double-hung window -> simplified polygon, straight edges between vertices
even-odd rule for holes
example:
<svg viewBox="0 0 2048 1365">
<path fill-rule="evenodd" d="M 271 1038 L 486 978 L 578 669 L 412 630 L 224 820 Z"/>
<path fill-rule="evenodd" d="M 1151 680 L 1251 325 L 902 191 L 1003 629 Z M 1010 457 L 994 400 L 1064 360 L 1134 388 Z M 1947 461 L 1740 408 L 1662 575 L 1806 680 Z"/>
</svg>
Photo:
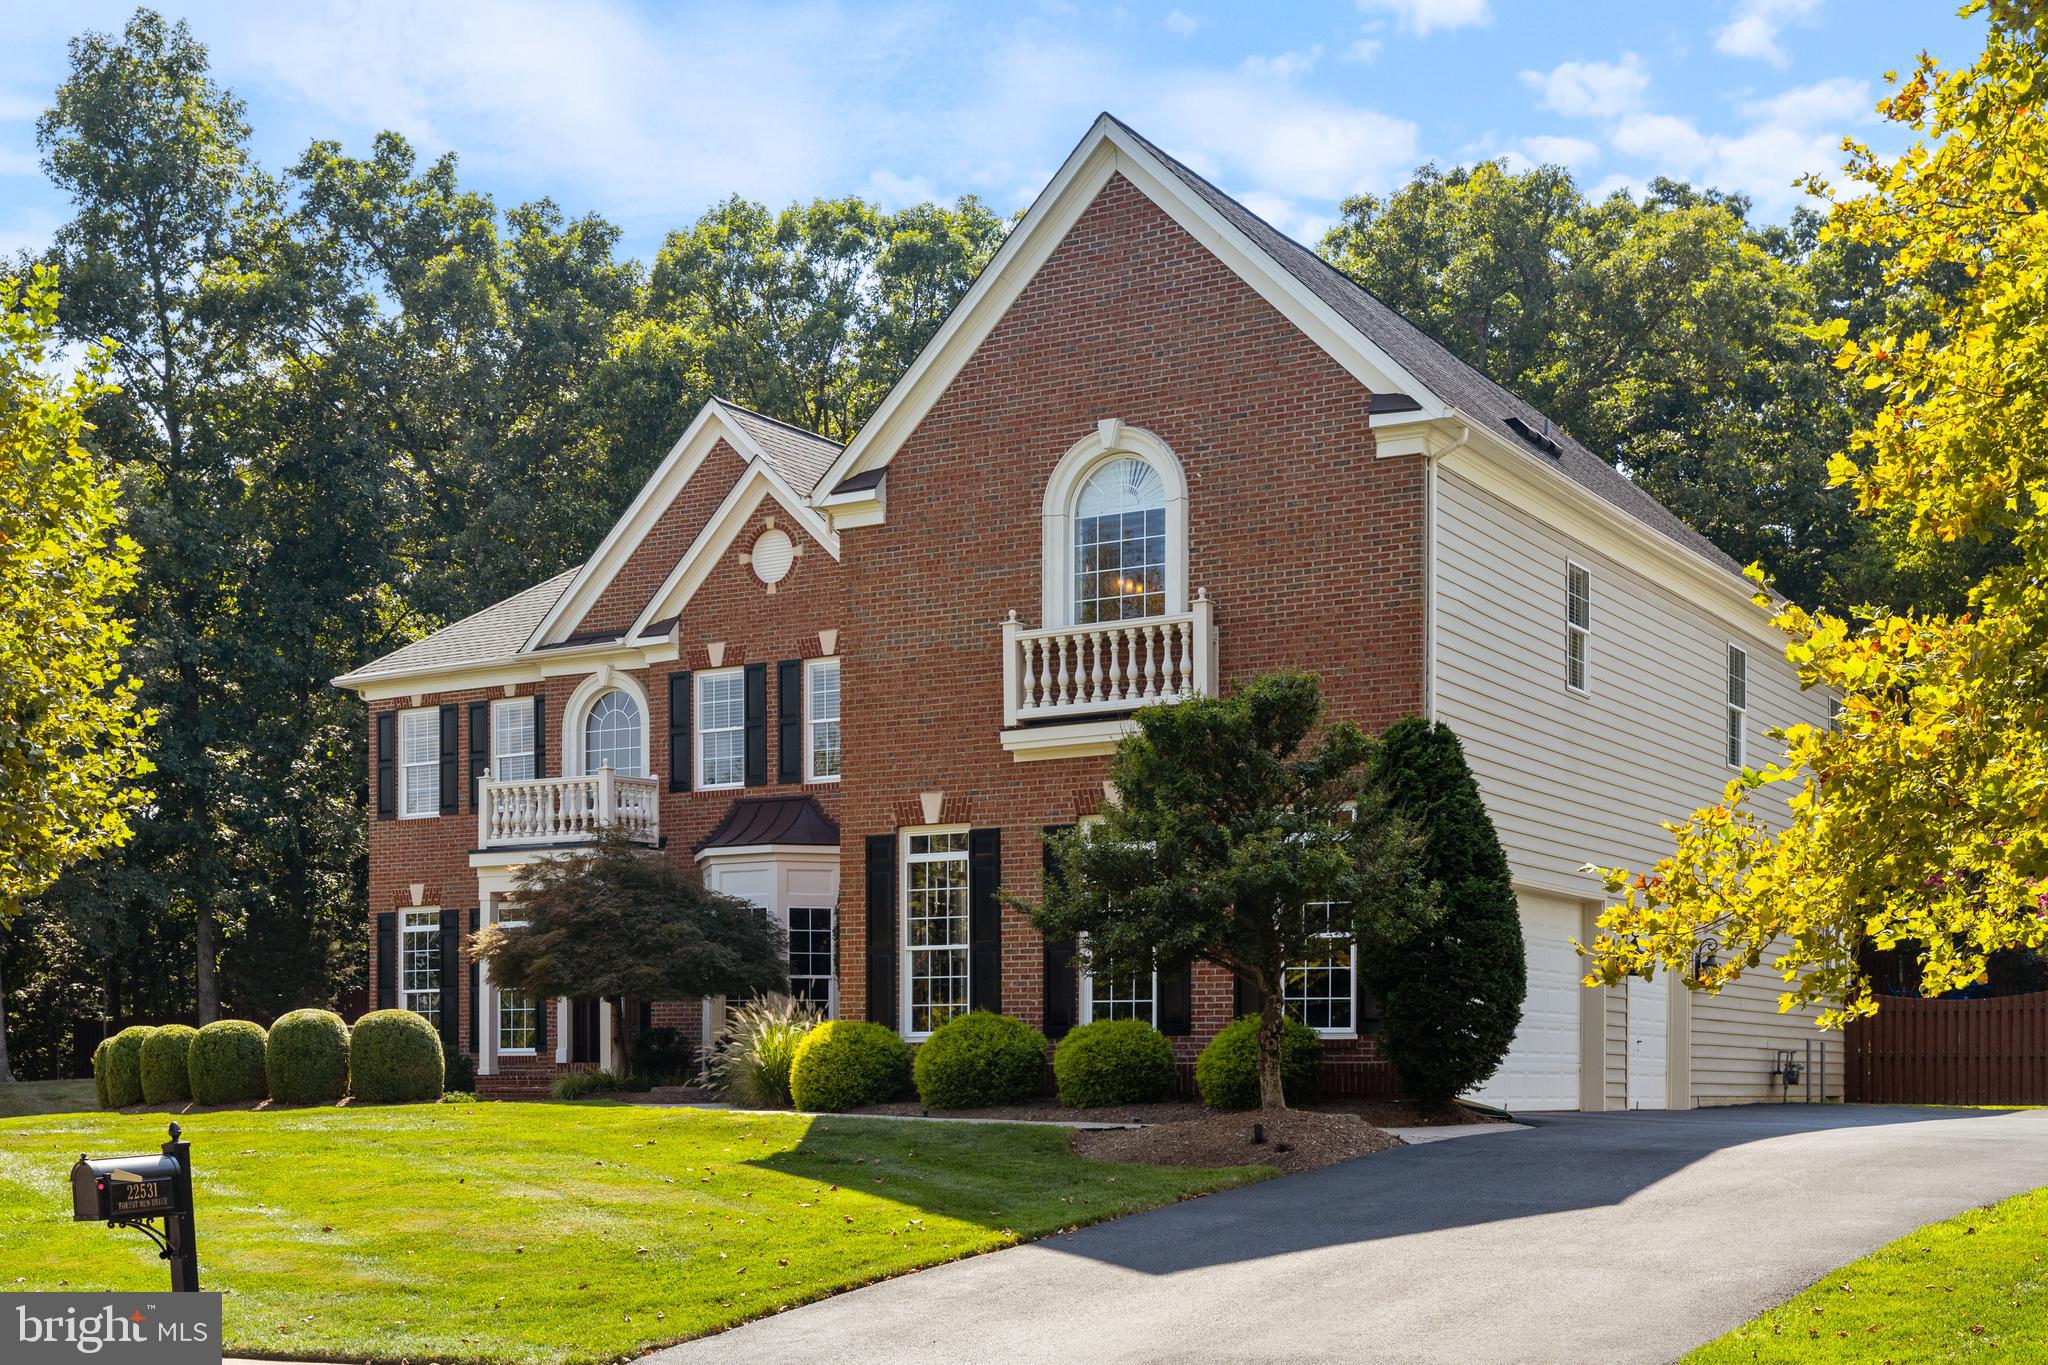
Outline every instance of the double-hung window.
<svg viewBox="0 0 2048 1365">
<path fill-rule="evenodd" d="M 523 990 L 501 986 L 497 989 L 497 1051 L 502 1054 L 530 1054 L 536 1050 L 538 1033 L 538 1004 L 531 994 Z M 524 928 L 524 920 L 500 920 L 503 928 Z"/>
<path fill-rule="evenodd" d="M 904 834 L 904 991 L 907 1035 L 921 1038 L 969 1008 L 969 885 L 968 830 L 914 831 Z"/>
<path fill-rule="evenodd" d="M 829 1015 L 832 1005 L 834 908 L 827 906 L 792 906 L 788 912 L 788 946 L 791 993 L 797 999 L 807 1001 Z"/>
<path fill-rule="evenodd" d="M 1725 757 L 1728 767 L 1739 768 L 1745 767 L 1745 737 L 1747 656 L 1743 649 L 1732 644 L 1727 647 Z"/>
<path fill-rule="evenodd" d="M 403 711 L 399 717 L 400 781 L 400 813 L 403 818 L 429 817 L 440 814 L 440 719 L 436 708 Z"/>
<path fill-rule="evenodd" d="M 1336 923 L 1341 904 L 1327 901 L 1309 903 L 1303 910 L 1319 941 L 1327 946 L 1324 952 L 1302 963 L 1288 964 L 1284 970 L 1282 996 L 1286 1011 L 1320 1034 L 1349 1036 L 1356 1032 L 1355 944 Z"/>
<path fill-rule="evenodd" d="M 440 1022 L 440 910 L 405 910 L 401 916 L 398 965 L 398 1007 L 419 1014 L 438 1029 Z"/>
<path fill-rule="evenodd" d="M 1591 623 L 1591 592 L 1589 571 L 1581 566 L 1568 562 L 1566 591 L 1566 650 L 1565 669 L 1567 686 L 1574 691 L 1585 692 L 1589 690 L 1589 664 Z"/>
<path fill-rule="evenodd" d="M 810 661 L 806 666 L 807 675 L 805 721 L 806 778 L 809 782 L 838 781 L 841 767 L 841 662 L 835 658 Z"/>
<path fill-rule="evenodd" d="M 1082 981 L 1084 1022 L 1118 1019 L 1137 1019 L 1149 1024 L 1157 1024 L 1157 972 L 1143 972 L 1116 976 L 1089 974 Z"/>
<path fill-rule="evenodd" d="M 745 781 L 745 721 L 744 670 L 731 669 L 700 674 L 696 685 L 698 788 L 707 789 L 741 787 Z"/>
<path fill-rule="evenodd" d="M 528 697 L 494 702 L 492 706 L 492 726 L 491 769 L 494 779 L 500 781 L 525 781 L 535 777 L 535 753 L 534 700 Z"/>
</svg>

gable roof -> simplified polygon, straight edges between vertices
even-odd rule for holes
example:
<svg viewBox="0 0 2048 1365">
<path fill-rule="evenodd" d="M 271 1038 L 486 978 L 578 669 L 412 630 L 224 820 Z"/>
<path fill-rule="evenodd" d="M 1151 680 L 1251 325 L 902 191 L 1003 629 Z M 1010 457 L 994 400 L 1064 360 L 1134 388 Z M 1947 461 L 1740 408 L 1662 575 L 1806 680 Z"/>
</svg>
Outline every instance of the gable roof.
<svg viewBox="0 0 2048 1365">
<path fill-rule="evenodd" d="M 711 402 L 717 403 L 737 425 L 754 440 L 762 454 L 798 492 L 809 496 L 843 449 L 843 445 L 808 430 L 742 407 L 724 398 L 713 398 Z"/>
<path fill-rule="evenodd" d="M 1546 460 L 1583 489 L 1653 529 L 1739 575 L 1742 566 L 1606 461 L 1589 451 L 1540 412 L 1462 360 L 1312 250 L 1279 232 L 1260 217 L 1112 116 L 1103 116 L 1150 152 L 1186 186 L 1241 231 L 1292 276 L 1396 360 L 1447 405 L 1494 429 L 1496 434 L 1526 450 L 1530 441 L 1509 422 L 1518 418 L 1531 431 L 1547 434 L 1559 449 L 1554 457 L 1531 450 L 1532 457 Z"/>
<path fill-rule="evenodd" d="M 554 605 L 579 570 L 570 569 L 333 680 L 337 686 L 346 686 L 441 669 L 495 662 L 518 654 L 536 624 Z"/>
</svg>

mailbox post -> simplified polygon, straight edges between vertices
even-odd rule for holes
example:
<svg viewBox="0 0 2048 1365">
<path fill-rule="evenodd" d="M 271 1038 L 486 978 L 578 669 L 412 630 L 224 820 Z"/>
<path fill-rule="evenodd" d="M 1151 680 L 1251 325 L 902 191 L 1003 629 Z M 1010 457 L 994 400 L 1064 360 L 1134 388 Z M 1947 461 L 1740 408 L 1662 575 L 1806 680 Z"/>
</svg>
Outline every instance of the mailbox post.
<svg viewBox="0 0 2048 1365">
<path fill-rule="evenodd" d="M 161 1155 L 94 1159 L 83 1154 L 72 1169 L 75 1221 L 105 1221 L 109 1227 L 136 1227 L 161 1246 L 161 1258 L 171 1262 L 173 1292 L 198 1292 L 199 1286 L 189 1143 L 182 1140 L 180 1126 L 175 1121 L 169 1124 L 169 1140 L 162 1145 Z M 150 1224 L 159 1217 L 165 1222 L 161 1233 Z"/>
</svg>

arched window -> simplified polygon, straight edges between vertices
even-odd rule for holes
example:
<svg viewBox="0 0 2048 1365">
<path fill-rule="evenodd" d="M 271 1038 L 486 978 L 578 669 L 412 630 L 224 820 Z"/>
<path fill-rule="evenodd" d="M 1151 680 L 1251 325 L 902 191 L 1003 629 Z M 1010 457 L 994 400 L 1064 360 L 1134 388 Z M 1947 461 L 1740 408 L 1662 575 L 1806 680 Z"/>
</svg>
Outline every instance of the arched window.
<svg viewBox="0 0 2048 1365">
<path fill-rule="evenodd" d="M 1166 611 L 1166 500 L 1163 482 L 1153 466 L 1133 456 L 1118 456 L 1102 464 L 1084 483 L 1077 499 L 1073 522 L 1075 573 L 1073 595 L 1077 625 L 1163 615 Z"/>
<path fill-rule="evenodd" d="M 594 774 L 607 765 L 624 776 L 644 776 L 643 718 L 637 702 L 624 691 L 613 689 L 599 697 L 589 710 L 584 729 L 584 766 L 586 773 Z"/>
</svg>

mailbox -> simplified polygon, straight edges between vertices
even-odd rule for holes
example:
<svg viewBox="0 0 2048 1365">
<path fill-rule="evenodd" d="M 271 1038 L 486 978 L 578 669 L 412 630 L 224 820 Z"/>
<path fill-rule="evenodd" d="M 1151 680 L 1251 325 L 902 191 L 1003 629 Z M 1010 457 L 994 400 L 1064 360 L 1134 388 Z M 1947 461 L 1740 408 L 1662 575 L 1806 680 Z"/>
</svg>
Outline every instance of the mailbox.
<svg viewBox="0 0 2048 1365">
<path fill-rule="evenodd" d="M 181 1169 L 177 1160 L 165 1154 L 95 1159 L 82 1156 L 71 1170 L 75 1221 L 108 1222 L 144 1217 L 159 1217 L 191 1210 L 180 1207 Z"/>
</svg>

